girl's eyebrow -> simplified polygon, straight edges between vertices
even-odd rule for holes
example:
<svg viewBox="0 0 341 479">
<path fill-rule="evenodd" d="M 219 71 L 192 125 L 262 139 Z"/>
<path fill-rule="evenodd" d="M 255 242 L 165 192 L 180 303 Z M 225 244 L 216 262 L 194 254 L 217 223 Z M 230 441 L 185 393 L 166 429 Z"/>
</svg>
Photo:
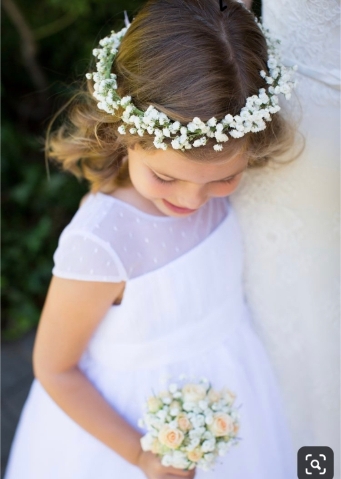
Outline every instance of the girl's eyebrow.
<svg viewBox="0 0 341 479">
<path fill-rule="evenodd" d="M 247 166 L 242 169 L 232 174 L 227 177 L 218 180 L 214 180 L 213 182 L 217 182 L 226 180 L 238 175 L 247 169 Z M 188 181 L 186 180 L 180 180 L 182 179 L 172 177 L 167 174 L 161 173 L 163 172 L 158 172 L 154 170 L 151 167 L 151 170 L 155 173 L 159 175 L 164 176 L 170 179 L 174 180 L 183 181 Z"/>
</svg>

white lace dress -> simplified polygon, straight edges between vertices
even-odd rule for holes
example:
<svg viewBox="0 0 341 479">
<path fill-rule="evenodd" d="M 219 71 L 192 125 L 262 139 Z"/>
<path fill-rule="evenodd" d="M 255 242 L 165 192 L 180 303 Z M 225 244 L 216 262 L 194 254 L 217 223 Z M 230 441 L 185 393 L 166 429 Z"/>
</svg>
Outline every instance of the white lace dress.
<svg viewBox="0 0 341 479">
<path fill-rule="evenodd" d="M 263 21 L 281 41 L 284 64 L 298 64 L 298 82 L 297 95 L 288 102 L 284 101 L 283 106 L 294 110 L 296 118 L 301 115 L 300 129 L 306 138 L 306 148 L 300 158 L 290 165 L 277 169 L 268 168 L 249 172 L 231 200 L 236 210 L 242 228 L 245 248 L 245 268 L 244 275 L 247 299 L 253 315 L 257 331 L 265 344 L 281 383 L 296 451 L 303 446 L 314 445 L 331 446 L 335 454 L 335 478 L 340 477 L 339 461 L 340 385 L 339 281 L 340 267 L 339 255 L 340 159 L 340 6 L 339 0 L 263 0 Z"/>
<path fill-rule="evenodd" d="M 227 198 L 212 199 L 199 210 L 187 218 L 175 218 L 147 214 L 111 196 L 96 194 L 88 197 L 62 234 L 55 256 L 54 274 L 64 278 L 113 282 L 125 280 L 126 284 L 122 303 L 111 307 L 95 332 L 78 365 L 110 404 L 136 429 L 145 399 L 155 391 L 163 389 L 166 382 L 182 373 L 209 378 L 216 388 L 228 387 L 237 394 L 236 405 L 240 407 L 240 443 L 219 460 L 213 472 L 197 471 L 196 479 L 295 479 L 296 456 L 293 452 L 275 376 L 262 345 L 254 331 L 242 290 L 242 254 L 240 233 L 235 214 Z M 143 473 L 85 431 L 66 415 L 35 380 L 24 408 L 14 441 L 5 479 L 144 479 Z"/>
</svg>

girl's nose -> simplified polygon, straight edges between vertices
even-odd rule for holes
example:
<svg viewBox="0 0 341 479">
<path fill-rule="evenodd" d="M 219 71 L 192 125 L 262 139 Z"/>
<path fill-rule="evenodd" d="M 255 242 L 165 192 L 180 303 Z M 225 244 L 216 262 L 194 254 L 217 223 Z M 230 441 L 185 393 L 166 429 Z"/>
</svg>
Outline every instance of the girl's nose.
<svg viewBox="0 0 341 479">
<path fill-rule="evenodd" d="M 182 194 L 178 196 L 178 205 L 184 208 L 197 209 L 201 207 L 207 200 L 207 196 L 205 192 L 205 185 L 203 186 L 192 184 L 188 184 Z"/>
</svg>

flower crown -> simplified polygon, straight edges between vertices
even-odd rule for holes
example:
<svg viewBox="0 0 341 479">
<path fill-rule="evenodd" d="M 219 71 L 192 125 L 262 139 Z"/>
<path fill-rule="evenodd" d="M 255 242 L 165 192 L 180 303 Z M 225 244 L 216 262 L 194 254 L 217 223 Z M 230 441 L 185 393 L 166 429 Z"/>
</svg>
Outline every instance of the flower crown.
<svg viewBox="0 0 341 479">
<path fill-rule="evenodd" d="M 116 74 L 111 73 L 111 68 L 122 39 L 130 25 L 125 11 L 125 27 L 117 33 L 113 32 L 99 42 L 100 48 L 94 49 L 92 54 L 99 60 L 96 64 L 97 72 L 86 74 L 86 78 L 94 81 L 94 89 L 93 96 L 99 101 L 98 108 L 110 114 L 115 114 L 115 110 L 122 106 L 124 111 L 120 118 L 128 125 L 134 125 L 128 130 L 132 134 L 143 136 L 145 132 L 155 136 L 154 143 L 156 148 L 166 150 L 169 146 L 163 141 L 165 137 L 172 138 L 171 146 L 182 151 L 206 144 L 208 138 L 215 138 L 217 142 L 212 148 L 217 151 L 221 151 L 223 147 L 220 143 L 228 141 L 229 135 L 234 138 L 239 138 L 250 132 L 258 132 L 266 128 L 266 121 L 271 121 L 271 115 L 279 111 L 278 95 L 283 94 L 286 99 L 290 98 L 292 89 L 297 85 L 292 80 L 292 76 L 297 67 L 286 67 L 281 64 L 278 46 L 280 41 L 272 38 L 269 31 L 255 19 L 266 39 L 268 50 L 268 59 L 267 63 L 269 75 L 262 69 L 260 75 L 270 87 L 259 89 L 258 95 L 253 95 L 247 98 L 246 103 L 238 115 L 227 114 L 219 123 L 214 116 L 205 123 L 196 117 L 184 127 L 177 121 L 172 121 L 167 115 L 150 105 L 146 111 L 139 110 L 131 101 L 131 96 L 120 97 L 117 92 Z M 122 125 L 118 128 L 119 134 L 126 134 L 126 125 Z"/>
</svg>

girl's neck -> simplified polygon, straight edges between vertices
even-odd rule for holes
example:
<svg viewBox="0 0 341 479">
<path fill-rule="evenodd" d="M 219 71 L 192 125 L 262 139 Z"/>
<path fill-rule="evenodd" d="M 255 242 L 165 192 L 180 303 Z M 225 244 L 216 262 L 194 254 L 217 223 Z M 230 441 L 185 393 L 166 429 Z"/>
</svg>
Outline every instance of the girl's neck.
<svg viewBox="0 0 341 479">
<path fill-rule="evenodd" d="M 163 216 L 161 217 L 167 216 L 162 213 L 152 202 L 148 200 L 138 193 L 134 186 L 128 186 L 126 187 L 118 187 L 111 193 L 108 195 L 114 197 L 133 206 L 138 209 L 145 213 L 157 216 Z"/>
</svg>

